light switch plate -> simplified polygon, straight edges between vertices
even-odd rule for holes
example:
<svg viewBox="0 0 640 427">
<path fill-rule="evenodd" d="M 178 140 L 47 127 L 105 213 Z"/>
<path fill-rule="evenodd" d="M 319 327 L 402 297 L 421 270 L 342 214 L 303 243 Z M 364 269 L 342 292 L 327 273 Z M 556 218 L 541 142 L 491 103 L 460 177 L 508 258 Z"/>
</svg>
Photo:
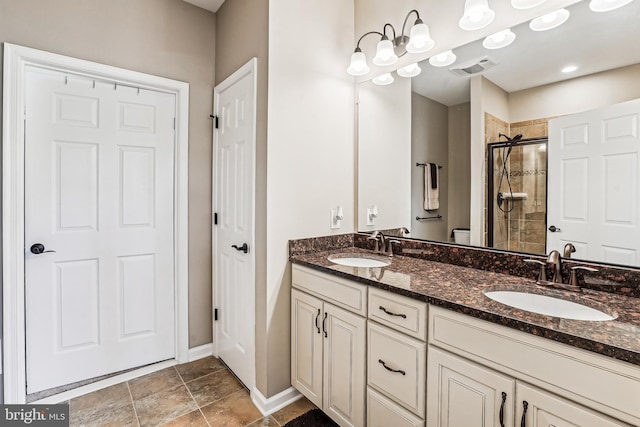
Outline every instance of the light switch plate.
<svg viewBox="0 0 640 427">
<path fill-rule="evenodd" d="M 336 220 L 337 212 L 338 214 L 337 209 L 332 209 L 330 212 L 331 215 L 330 218 L 331 229 L 337 229 L 341 228 L 341 220 L 337 219 Z"/>
<path fill-rule="evenodd" d="M 375 225 L 375 217 L 372 216 L 372 213 L 373 209 L 371 208 L 367 208 L 366 226 L 371 226 Z"/>
</svg>

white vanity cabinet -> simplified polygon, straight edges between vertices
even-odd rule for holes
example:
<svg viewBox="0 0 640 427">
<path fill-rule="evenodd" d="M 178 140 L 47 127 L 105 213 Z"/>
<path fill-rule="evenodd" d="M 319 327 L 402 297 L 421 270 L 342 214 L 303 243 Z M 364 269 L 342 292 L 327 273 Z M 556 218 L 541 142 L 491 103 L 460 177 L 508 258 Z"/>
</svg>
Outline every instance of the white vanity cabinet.
<svg viewBox="0 0 640 427">
<path fill-rule="evenodd" d="M 426 392 L 426 325 L 427 303 L 375 288 L 369 287 L 369 319 L 367 329 L 367 404 L 367 426 L 372 427 L 411 427 L 424 426 Z"/>
<path fill-rule="evenodd" d="M 511 427 L 606 427 L 640 425 L 640 369 L 632 365 L 451 311 L 431 306 L 429 310 L 429 335 L 427 389 L 427 426 L 432 427 L 500 426 Z M 501 410 L 503 423 L 499 423 Z M 502 393 L 506 394 L 503 406 Z"/>
<path fill-rule="evenodd" d="M 341 426 L 350 426 L 361 427 L 365 425 L 366 352 L 366 318 L 359 314 L 366 311 L 366 286 L 321 273 L 301 266 L 293 265 L 292 282 L 293 282 L 291 313 L 291 375 L 292 385 Z"/>
<path fill-rule="evenodd" d="M 427 376 L 428 380 L 427 421 L 427 426 L 442 427 L 495 426 L 514 427 L 514 419 L 515 379 L 431 346 L 428 351 L 429 366 Z"/>
</svg>

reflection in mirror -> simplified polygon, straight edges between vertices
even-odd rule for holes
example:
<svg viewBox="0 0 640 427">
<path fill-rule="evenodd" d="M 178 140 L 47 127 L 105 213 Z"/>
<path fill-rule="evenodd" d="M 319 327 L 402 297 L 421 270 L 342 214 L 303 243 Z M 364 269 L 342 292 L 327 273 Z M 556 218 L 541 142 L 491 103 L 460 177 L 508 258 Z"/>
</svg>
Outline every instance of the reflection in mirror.
<svg viewBox="0 0 640 427">
<path fill-rule="evenodd" d="M 510 163 L 504 166 L 514 188 L 503 205 L 520 204 L 500 226 L 489 222 L 496 218 L 497 194 L 506 190 L 494 188 L 489 200 L 490 172 L 500 173 L 500 165 L 488 163 L 491 143 L 503 143 L 520 133 L 525 140 L 548 137 L 555 118 L 565 117 L 640 98 L 640 27 L 636 22 L 640 12 L 640 0 L 613 11 L 598 14 L 589 10 L 588 0 L 569 6 L 570 19 L 551 31 L 533 32 L 526 22 L 510 29 L 516 35 L 514 43 L 500 49 L 486 49 L 481 40 L 453 49 L 457 61 L 447 67 L 434 67 L 426 61 L 421 62 L 422 73 L 409 80 L 392 73 L 395 83 L 382 87 L 366 82 L 359 85 L 358 124 L 358 231 L 408 227 L 412 238 L 449 242 L 457 235 L 464 243 L 470 238 L 471 245 L 490 246 L 530 253 L 545 253 L 552 249 L 561 250 L 567 239 L 557 232 L 550 236 L 549 212 L 571 212 L 585 216 L 587 212 L 568 209 L 567 196 L 573 205 L 586 206 L 582 198 L 612 201 L 614 185 L 605 183 L 600 194 L 591 194 L 595 187 L 583 185 L 584 176 L 573 179 L 569 191 L 555 199 L 540 196 L 541 179 L 532 184 L 538 193 L 525 199 L 518 182 L 527 171 L 548 178 L 549 189 L 569 182 L 554 171 Z M 588 233 L 571 235 L 578 249 L 573 257 L 630 265 L 640 265 L 640 252 L 616 256 L 604 254 L 601 242 L 594 246 L 587 241 Z M 611 224 L 629 228 L 625 222 L 640 223 L 638 203 L 619 204 L 625 213 L 611 214 Z M 415 165 L 427 163 L 442 166 L 437 175 L 437 208 L 425 210 L 425 197 L 431 192 L 430 169 Z M 614 178 L 627 195 L 633 183 L 636 194 L 640 185 L 635 171 Z M 596 180 L 614 179 L 605 175 L 592 176 L 605 170 L 573 168 L 578 172 Z M 547 149 L 549 157 L 563 144 L 550 137 Z M 565 217 L 557 220 L 570 224 L 582 219 Z M 640 144 L 637 134 L 628 129 L 634 144 Z M 500 245 L 494 230 L 503 227 Z M 544 162 L 539 150 L 535 157 L 539 165 Z M 614 164 L 633 167 L 626 159 Z M 603 204 L 589 209 L 608 211 Z M 514 162 L 519 154 L 512 150 Z M 375 209 L 377 216 L 367 215 Z"/>
</svg>

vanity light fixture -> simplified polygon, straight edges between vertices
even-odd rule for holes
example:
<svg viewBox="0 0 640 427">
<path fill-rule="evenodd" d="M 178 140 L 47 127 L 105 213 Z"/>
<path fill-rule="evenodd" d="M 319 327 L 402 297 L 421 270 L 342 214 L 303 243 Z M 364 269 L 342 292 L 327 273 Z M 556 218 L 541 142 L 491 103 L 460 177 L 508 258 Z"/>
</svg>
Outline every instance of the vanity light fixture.
<svg viewBox="0 0 640 427">
<path fill-rule="evenodd" d="M 459 21 L 459 26 L 464 30 L 475 30 L 483 28 L 490 24 L 495 19 L 495 12 L 489 8 L 488 0 L 465 0 L 464 13 L 462 17 Z"/>
<path fill-rule="evenodd" d="M 401 68 L 397 69 L 397 74 L 402 77 L 412 77 L 416 76 L 420 74 L 422 70 L 421 69 L 417 63 L 413 63 Z"/>
<path fill-rule="evenodd" d="M 547 0 L 511 0 L 511 5 L 516 9 L 521 9 L 519 10 L 528 9 L 541 5 Z"/>
<path fill-rule="evenodd" d="M 566 22 L 569 17 L 570 13 L 568 10 L 563 8 L 536 18 L 531 21 L 529 25 L 530 29 L 534 31 L 544 31 L 552 29 L 557 27 L 561 25 Z"/>
<path fill-rule="evenodd" d="M 561 72 L 564 73 L 570 73 L 575 71 L 579 68 L 577 66 L 573 65 L 569 66 L 567 66 L 561 69 Z"/>
<path fill-rule="evenodd" d="M 498 32 L 486 37 L 482 42 L 483 46 L 487 49 L 497 49 L 505 47 L 511 44 L 515 40 L 516 36 L 510 29 L 506 29 Z"/>
<path fill-rule="evenodd" d="M 377 85 L 388 85 L 394 82 L 394 79 L 391 73 L 385 73 L 372 79 L 372 82 Z"/>
<path fill-rule="evenodd" d="M 634 0 L 591 0 L 589 6 L 590 9 L 595 12 L 607 12 L 619 8 L 628 4 Z"/>
<path fill-rule="evenodd" d="M 395 64 L 398 60 L 398 57 L 403 55 L 407 52 L 414 53 L 420 53 L 425 52 L 433 48 L 435 42 L 431 39 L 428 26 L 422 20 L 417 10 L 413 9 L 405 17 L 400 35 L 397 35 L 394 27 L 389 23 L 384 24 L 382 32 L 374 31 L 370 31 L 362 35 L 357 42 L 356 47 L 351 57 L 351 61 L 347 71 L 350 74 L 355 76 L 366 75 L 370 70 L 366 58 L 359 45 L 363 38 L 371 34 L 380 35 L 380 40 L 377 45 L 376 54 L 372 61 L 375 65 L 382 66 L 387 66 Z M 407 36 L 405 32 L 409 18 L 414 12 L 417 17 Z M 387 28 L 391 29 L 392 39 L 387 34 Z"/>
<path fill-rule="evenodd" d="M 432 66 L 439 67 L 444 67 L 450 65 L 456 61 L 456 55 L 451 51 L 453 50 L 449 50 L 436 55 L 429 58 L 429 62 Z"/>
</svg>

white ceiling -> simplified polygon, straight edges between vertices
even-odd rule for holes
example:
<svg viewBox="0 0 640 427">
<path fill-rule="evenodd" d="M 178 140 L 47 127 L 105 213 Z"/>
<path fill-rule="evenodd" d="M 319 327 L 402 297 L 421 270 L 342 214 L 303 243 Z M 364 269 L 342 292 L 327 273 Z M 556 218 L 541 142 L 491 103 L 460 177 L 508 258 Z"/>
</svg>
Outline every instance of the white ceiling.
<svg viewBox="0 0 640 427">
<path fill-rule="evenodd" d="M 569 20 L 559 27 L 545 32 L 534 32 L 530 30 L 527 22 L 511 29 L 516 35 L 516 40 L 508 47 L 496 50 L 488 50 L 482 47 L 482 39 L 453 50 L 458 60 L 449 67 L 435 68 L 426 61 L 421 62 L 422 73 L 412 79 L 412 90 L 448 106 L 469 101 L 470 77 L 454 75 L 449 69 L 471 60 L 486 56 L 498 65 L 483 72 L 484 76 L 508 92 L 512 92 L 633 64 L 640 63 L 640 0 L 636 0 L 630 4 L 614 11 L 602 13 L 590 12 L 587 0 L 568 7 L 571 12 Z M 560 69 L 568 65 L 575 65 L 579 67 L 577 71 L 567 74 L 560 73 Z"/>
<path fill-rule="evenodd" d="M 182 0 L 184 1 L 192 4 L 215 13 L 224 2 L 224 0 Z"/>
</svg>

